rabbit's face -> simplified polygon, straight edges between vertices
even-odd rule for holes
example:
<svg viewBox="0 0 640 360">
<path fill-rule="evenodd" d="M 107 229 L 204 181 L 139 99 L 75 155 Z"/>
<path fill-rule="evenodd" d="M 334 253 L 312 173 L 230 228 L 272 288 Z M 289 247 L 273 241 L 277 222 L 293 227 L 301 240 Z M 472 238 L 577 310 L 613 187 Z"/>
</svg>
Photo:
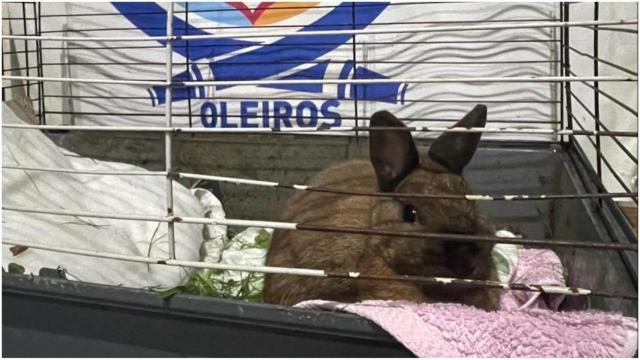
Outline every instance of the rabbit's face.
<svg viewBox="0 0 640 360">
<path fill-rule="evenodd" d="M 462 170 L 472 157 L 479 141 L 480 133 L 445 133 L 433 142 L 428 155 L 420 157 L 417 153 L 409 132 L 394 131 L 376 132 L 372 131 L 370 153 L 381 191 L 412 194 L 449 195 L 464 195 L 468 193 L 467 183 L 462 175 Z M 389 238 L 380 243 L 384 259 L 399 273 L 447 277 L 486 279 L 491 276 L 493 267 L 490 256 L 492 244 L 428 239 Z M 493 227 L 479 214 L 474 201 L 462 199 L 423 198 L 408 197 L 404 198 L 390 198 L 379 202 L 373 211 L 372 222 L 375 228 L 400 231 L 481 235 L 492 235 Z M 486 120 L 486 108 L 478 106 L 456 125 L 464 127 L 483 127 Z M 405 126 L 388 112 L 379 112 L 372 117 L 372 126 Z"/>
<path fill-rule="evenodd" d="M 492 244 L 454 241 L 445 241 L 434 239 L 418 239 L 388 238 L 384 247 L 385 260 L 393 262 L 398 259 L 394 266 L 400 274 L 420 274 L 432 276 L 484 279 L 490 278 L 492 266 L 490 254 L 492 249 Z M 378 228 L 411 232 L 422 232 L 479 235 L 493 235 L 493 228 L 479 213 L 473 201 L 457 199 L 400 198 L 386 200 L 380 203 L 374 213 L 374 226 Z M 462 195 L 467 194 L 467 184 L 461 175 L 436 171 L 420 166 L 409 174 L 395 189 L 397 193 L 420 194 Z"/>
</svg>

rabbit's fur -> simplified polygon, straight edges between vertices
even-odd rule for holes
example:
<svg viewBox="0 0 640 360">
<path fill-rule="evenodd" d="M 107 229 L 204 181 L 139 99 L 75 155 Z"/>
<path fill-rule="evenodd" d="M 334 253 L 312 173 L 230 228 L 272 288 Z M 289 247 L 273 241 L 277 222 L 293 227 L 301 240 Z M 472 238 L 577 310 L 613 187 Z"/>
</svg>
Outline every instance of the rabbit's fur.
<svg viewBox="0 0 640 360">
<path fill-rule="evenodd" d="M 336 233 L 276 230 L 267 257 L 267 265 L 360 272 L 364 274 L 392 275 L 398 274 L 497 280 L 491 256 L 492 244 Z M 480 133 L 443 133 L 431 146 L 428 154 L 419 156 L 409 131 L 377 130 L 370 133 L 370 160 L 355 160 L 344 162 L 324 170 L 312 179 L 311 186 L 360 191 L 436 194 L 467 194 L 467 185 L 462 175 L 463 168 L 471 160 L 480 139 Z M 494 227 L 481 216 L 474 202 L 466 200 L 400 198 L 356 196 L 311 192 L 298 192 L 290 198 L 283 215 L 283 221 L 322 225 L 406 231 L 493 235 Z M 344 278 L 321 278 L 267 273 L 264 289 L 265 300 L 270 303 L 291 305 L 304 300 L 319 299 L 352 302 L 368 299 L 390 299 L 423 302 L 455 302 L 472 305 L 489 310 L 497 307 L 498 290 L 485 288 L 456 287 L 397 281 L 386 281 Z M 486 107 L 478 105 L 455 126 L 465 127 L 483 127 L 486 121 Z M 380 111 L 371 116 L 371 126 L 405 126 L 388 111 Z"/>
</svg>

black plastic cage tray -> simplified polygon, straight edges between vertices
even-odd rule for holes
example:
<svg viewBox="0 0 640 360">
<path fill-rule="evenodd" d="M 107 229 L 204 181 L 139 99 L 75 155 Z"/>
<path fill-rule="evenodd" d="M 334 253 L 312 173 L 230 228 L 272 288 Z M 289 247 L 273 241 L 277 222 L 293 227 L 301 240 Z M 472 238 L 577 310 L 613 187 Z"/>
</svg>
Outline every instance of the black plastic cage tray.
<svg viewBox="0 0 640 360">
<path fill-rule="evenodd" d="M 74 282 L 61 279 L 4 273 L 3 278 L 3 356 L 121 356 L 300 357 L 406 357 L 412 354 L 374 323 L 349 314 L 314 311 L 246 302 L 180 294 L 165 299 L 147 291 Z M 483 143 L 465 174 L 474 193 L 564 194 L 597 192 L 598 179 L 579 148 L 546 143 Z M 528 237 L 625 244 L 637 241 L 632 230 L 620 210 L 611 199 L 573 199 L 546 201 L 482 201 L 479 206 L 500 226 L 516 228 Z M 554 248 L 565 265 L 569 285 L 614 292 L 637 293 L 637 254 L 633 252 L 568 248 Z M 562 305 L 563 310 L 602 309 L 637 317 L 637 300 L 571 296 Z M 288 143 L 318 142 L 318 138 L 282 134 Z M 335 141 L 345 141 L 361 150 L 366 148 L 366 139 L 343 138 Z M 273 213 L 274 209 L 253 209 L 259 213 Z M 231 194 L 232 189 L 223 187 L 221 195 Z M 233 197 L 228 195 L 223 202 L 226 207 Z"/>
</svg>

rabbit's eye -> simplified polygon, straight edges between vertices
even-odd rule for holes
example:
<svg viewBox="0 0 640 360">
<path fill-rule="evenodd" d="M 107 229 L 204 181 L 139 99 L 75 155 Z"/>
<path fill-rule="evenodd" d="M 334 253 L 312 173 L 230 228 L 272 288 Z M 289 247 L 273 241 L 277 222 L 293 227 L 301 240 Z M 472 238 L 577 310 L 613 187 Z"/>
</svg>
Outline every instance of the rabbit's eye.
<svg viewBox="0 0 640 360">
<path fill-rule="evenodd" d="M 406 222 L 411 223 L 415 223 L 417 219 L 417 210 L 411 205 L 405 205 L 403 209 L 403 220 Z"/>
</svg>

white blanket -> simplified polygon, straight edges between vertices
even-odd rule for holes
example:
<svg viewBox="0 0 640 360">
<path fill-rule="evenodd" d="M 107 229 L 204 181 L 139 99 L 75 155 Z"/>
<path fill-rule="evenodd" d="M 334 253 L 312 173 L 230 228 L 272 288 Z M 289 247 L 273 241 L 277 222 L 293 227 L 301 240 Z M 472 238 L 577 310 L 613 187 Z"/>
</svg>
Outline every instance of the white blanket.
<svg viewBox="0 0 640 360">
<path fill-rule="evenodd" d="M 3 205 L 30 208 L 45 208 L 71 211 L 155 216 L 162 217 L 166 212 L 165 187 L 166 179 L 161 176 L 130 176 L 90 175 L 3 169 Z M 2 211 L 2 239 L 21 241 L 111 253 L 162 258 L 168 257 L 167 224 L 163 223 L 26 213 L 11 211 Z M 14 256 L 7 245 L 3 245 L 3 268 L 12 262 L 23 266 L 27 273 L 38 274 L 40 267 L 56 268 L 60 266 L 66 269 L 68 278 L 87 282 L 135 287 L 159 286 L 164 288 L 182 285 L 189 277 L 190 269 L 97 258 L 30 249 Z M 3 164 L 30 167 L 88 169 L 111 169 L 140 171 L 144 169 L 126 164 L 100 161 L 83 157 L 61 149 L 40 131 L 3 128 Z M 204 238 L 202 225 L 177 223 L 175 227 L 176 257 L 181 260 L 199 261 Z M 205 210 L 196 197 L 185 187 L 174 184 L 174 213 L 186 217 L 204 217 Z M 24 123 L 7 105 L 3 103 L 3 122 L 8 123 Z M 224 217 L 224 211 L 214 215 Z M 104 136 L 96 132 L 91 136 Z"/>
</svg>

